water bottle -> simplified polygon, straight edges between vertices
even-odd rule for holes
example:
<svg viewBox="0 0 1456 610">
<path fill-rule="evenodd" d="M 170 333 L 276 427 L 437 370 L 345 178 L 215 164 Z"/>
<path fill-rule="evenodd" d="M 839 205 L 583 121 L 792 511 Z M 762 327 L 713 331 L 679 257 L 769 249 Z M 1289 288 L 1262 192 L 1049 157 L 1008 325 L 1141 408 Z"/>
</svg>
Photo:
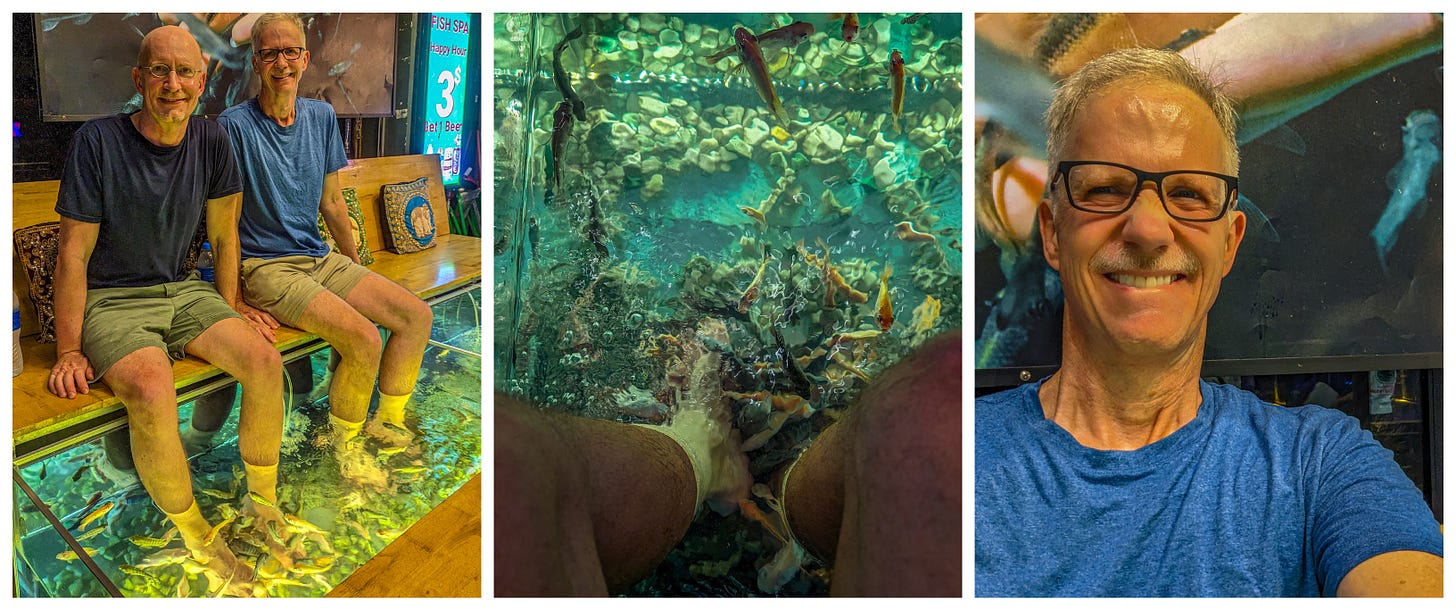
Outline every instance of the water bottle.
<svg viewBox="0 0 1456 610">
<path fill-rule="evenodd" d="M 197 269 L 203 281 L 214 282 L 215 274 L 213 256 L 209 242 L 203 241 L 202 248 L 197 260 Z"/>
<path fill-rule="evenodd" d="M 13 366 L 12 377 L 20 375 L 23 369 L 23 357 L 20 345 L 21 313 L 20 314 L 18 295 L 12 290 L 13 304 L 13 308 L 12 325 L 13 329 L 12 336 Z"/>
</svg>

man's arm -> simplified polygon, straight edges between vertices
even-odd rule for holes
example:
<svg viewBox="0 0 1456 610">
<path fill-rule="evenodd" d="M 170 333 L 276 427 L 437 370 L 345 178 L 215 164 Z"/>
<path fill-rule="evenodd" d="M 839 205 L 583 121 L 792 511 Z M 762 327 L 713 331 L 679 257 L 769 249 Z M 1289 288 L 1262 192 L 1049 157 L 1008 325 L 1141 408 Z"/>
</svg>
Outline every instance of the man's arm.
<svg viewBox="0 0 1456 610">
<path fill-rule="evenodd" d="M 355 232 L 350 222 L 348 211 L 339 183 L 337 171 L 325 176 L 322 194 L 319 208 L 327 227 L 333 236 L 343 254 L 358 264 L 362 264 L 358 253 Z"/>
<path fill-rule="evenodd" d="M 1341 597 L 1441 597 L 1443 593 L 1443 559 L 1433 554 L 1417 551 L 1395 551 L 1374 556 L 1351 569 L 1338 586 L 1337 595 Z"/>
<path fill-rule="evenodd" d="M 99 223 L 89 223 L 62 216 L 60 220 L 54 295 L 57 362 L 49 379 L 49 389 L 59 397 L 74 398 L 77 393 L 85 394 L 89 392 L 87 381 L 95 374 L 89 361 L 81 351 L 82 326 L 87 292 L 87 271 L 89 260 L 99 235 Z"/>
<path fill-rule="evenodd" d="M 207 231 L 214 255 L 215 287 L 224 300 L 246 320 L 265 338 L 271 342 L 276 340 L 272 329 L 279 327 L 277 321 L 269 314 L 246 304 L 241 295 L 240 282 L 241 264 L 240 245 L 237 230 L 240 219 L 242 193 L 207 200 Z"/>
</svg>

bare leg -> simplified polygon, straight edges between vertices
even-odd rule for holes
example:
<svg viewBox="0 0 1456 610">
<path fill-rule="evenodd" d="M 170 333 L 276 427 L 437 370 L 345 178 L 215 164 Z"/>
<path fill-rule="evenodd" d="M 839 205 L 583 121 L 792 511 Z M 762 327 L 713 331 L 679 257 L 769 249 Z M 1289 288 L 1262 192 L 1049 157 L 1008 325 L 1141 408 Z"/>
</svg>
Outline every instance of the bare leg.
<svg viewBox="0 0 1456 610">
<path fill-rule="evenodd" d="M 346 302 L 365 317 L 389 330 L 391 335 L 384 345 L 379 366 L 378 386 L 381 393 L 395 395 L 407 394 L 414 390 L 423 356 L 428 343 L 433 320 L 433 312 L 427 304 L 405 288 L 377 274 L 370 274 L 361 280 L 349 294 Z"/>
<path fill-rule="evenodd" d="M 382 341 L 375 325 L 333 293 L 325 291 L 316 296 L 305 308 L 298 321 L 299 328 L 322 336 L 342 359 L 332 376 L 329 393 L 332 415 L 344 421 L 362 423 L 365 418 L 379 366 Z"/>
<path fill-rule="evenodd" d="M 812 552 L 834 564 L 832 594 L 854 596 L 960 596 L 961 589 L 961 337 L 958 331 L 937 337 L 875 379 L 846 418 L 823 432 L 792 470 L 785 493 L 786 511 L 796 537 Z"/>
<path fill-rule="evenodd" d="M 497 392 L 495 399 L 496 594 L 500 596 L 601 595 L 622 590 L 645 577 L 684 536 L 696 510 L 696 483 L 689 458 L 673 439 L 641 427 L 544 413 Z"/>
<path fill-rule="evenodd" d="M 105 375 L 106 381 L 126 407 L 134 462 L 138 475 L 153 501 L 174 523 L 194 558 L 221 580 L 241 583 L 247 579 L 248 569 L 237 559 L 220 538 L 207 545 L 202 543 L 212 527 L 196 509 L 189 469 L 179 434 L 175 388 L 172 384 L 171 363 L 164 351 L 155 347 L 147 347 L 128 354 L 112 366 Z"/>
</svg>

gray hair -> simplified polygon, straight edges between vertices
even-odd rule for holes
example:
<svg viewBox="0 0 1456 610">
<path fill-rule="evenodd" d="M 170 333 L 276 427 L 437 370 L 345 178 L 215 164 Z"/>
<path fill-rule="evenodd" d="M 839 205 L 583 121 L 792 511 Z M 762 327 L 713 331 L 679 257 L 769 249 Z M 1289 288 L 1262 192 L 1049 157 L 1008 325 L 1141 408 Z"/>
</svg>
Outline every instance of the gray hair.
<svg viewBox="0 0 1456 610">
<path fill-rule="evenodd" d="M 305 36 L 304 43 L 306 47 L 306 31 L 302 21 L 296 14 L 290 13 L 266 13 L 258 18 L 253 24 L 250 31 L 250 40 L 256 41 L 261 33 L 267 27 L 279 23 L 288 23 L 293 25 L 299 33 Z"/>
<path fill-rule="evenodd" d="M 1237 116 L 1230 98 L 1204 73 L 1179 54 L 1166 50 L 1146 48 L 1129 48 L 1112 52 L 1094 59 L 1060 82 L 1046 115 L 1048 134 L 1047 152 L 1050 165 L 1049 172 L 1054 174 L 1057 162 L 1063 161 L 1075 116 L 1094 94 L 1114 84 L 1126 81 L 1141 82 L 1163 81 L 1184 87 L 1194 93 L 1208 105 L 1220 126 L 1228 146 L 1229 164 L 1235 174 L 1240 163 L 1236 139 Z M 1048 183 L 1054 177 L 1049 174 Z"/>
</svg>

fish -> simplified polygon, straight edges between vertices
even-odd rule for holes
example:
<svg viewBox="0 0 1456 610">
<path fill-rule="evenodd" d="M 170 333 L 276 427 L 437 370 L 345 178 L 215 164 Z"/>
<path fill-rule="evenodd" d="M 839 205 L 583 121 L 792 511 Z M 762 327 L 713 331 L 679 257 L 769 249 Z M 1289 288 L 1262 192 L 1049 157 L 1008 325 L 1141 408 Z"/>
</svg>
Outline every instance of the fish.
<svg viewBox="0 0 1456 610">
<path fill-rule="evenodd" d="M 300 531 L 319 533 L 323 533 L 323 530 L 316 525 L 299 516 L 284 514 L 283 518 L 286 524 Z"/>
<path fill-rule="evenodd" d="M 80 13 L 76 14 L 69 14 L 58 17 L 54 17 L 42 19 L 42 32 L 48 32 L 53 30 L 62 22 L 68 20 L 74 20 L 75 25 L 79 26 L 87 24 L 93 17 L 94 13 Z"/>
<path fill-rule="evenodd" d="M 882 334 L 882 330 L 871 329 L 844 333 L 839 333 L 830 338 L 825 344 L 827 346 L 834 346 L 845 342 L 862 340 L 875 338 Z"/>
<path fill-rule="evenodd" d="M 382 539 L 391 539 L 396 538 L 402 534 L 402 530 L 395 528 L 382 528 L 375 531 L 375 533 Z"/>
<path fill-rule="evenodd" d="M 739 302 L 737 310 L 741 314 L 747 313 L 752 302 L 756 300 L 761 290 L 761 285 L 767 265 L 770 259 L 765 257 L 758 270 L 754 278 L 746 289 Z"/>
<path fill-rule="evenodd" d="M 209 488 L 200 489 L 200 493 L 210 497 L 226 500 L 232 499 L 233 495 L 223 491 Z"/>
<path fill-rule="evenodd" d="M 568 101 L 561 101 L 556 107 L 553 113 L 553 123 L 551 139 L 551 158 L 552 162 L 551 173 L 553 188 L 559 190 L 566 143 L 570 138 L 575 122 Z"/>
<path fill-rule="evenodd" d="M 1440 137 L 1442 128 L 1439 117 L 1431 110 L 1416 110 L 1407 116 L 1402 128 L 1403 157 L 1387 174 L 1387 182 L 1392 194 L 1384 210 L 1369 234 L 1374 239 L 1376 251 L 1382 270 L 1386 270 L 1386 257 L 1393 247 L 1398 231 L 1416 208 L 1426 200 L 1428 184 L 1434 168 L 1441 160 L 1441 151 L 1435 140 Z"/>
<path fill-rule="evenodd" d="M 75 471 L 71 478 L 71 482 L 77 482 L 81 478 L 85 471 L 92 467 L 88 464 L 82 466 Z"/>
<path fill-rule="evenodd" d="M 891 104 L 892 124 L 898 134 L 901 130 L 899 122 L 903 112 L 905 80 L 904 60 L 899 50 L 893 50 L 889 59 L 889 68 L 892 93 Z"/>
<path fill-rule="evenodd" d="M 935 324 L 939 317 L 941 304 L 939 300 L 926 294 L 926 299 L 924 303 L 913 310 L 911 325 L 913 332 L 918 333 L 928 332 Z"/>
<path fill-rule="evenodd" d="M 98 535 L 107 529 L 104 527 L 97 527 L 83 533 L 75 538 L 78 542 L 90 539 Z"/>
<path fill-rule="evenodd" d="M 75 550 L 68 549 L 56 555 L 56 559 L 63 561 L 72 561 L 78 559 L 78 556 Z M 82 547 L 82 551 L 89 555 L 94 555 L 98 552 L 94 549 L 85 547 Z"/>
<path fill-rule="evenodd" d="M 568 104 L 572 113 L 579 122 L 587 120 L 584 108 L 584 103 L 577 95 L 571 87 L 570 78 L 561 64 L 561 56 L 571 41 L 582 36 L 583 32 L 579 24 L 553 47 L 553 79 L 558 90 L 563 98 L 563 102 Z"/>
<path fill-rule="evenodd" d="M 813 35 L 815 31 L 813 24 L 805 22 L 796 22 L 771 30 L 755 37 L 761 50 L 778 49 L 793 49 Z M 706 60 L 709 64 L 713 64 L 735 53 L 738 49 L 735 43 L 707 57 Z"/>
<path fill-rule="evenodd" d="M 160 538 L 156 538 L 140 535 L 135 535 L 128 538 L 131 543 L 142 548 L 158 548 L 166 546 L 170 540 Z"/>
<path fill-rule="evenodd" d="M 148 583 L 159 580 L 155 576 L 137 567 L 127 564 L 120 564 L 118 567 L 122 573 L 129 575 L 145 579 Z"/>
<path fill-rule="evenodd" d="M 380 448 L 376 455 L 382 457 L 388 457 L 406 451 L 409 447 L 407 446 L 389 447 Z"/>
<path fill-rule="evenodd" d="M 43 462 L 40 470 L 38 476 L 40 480 L 44 480 L 47 475 L 47 468 L 48 462 Z"/>
<path fill-rule="evenodd" d="M 237 514 L 234 513 L 221 521 L 213 527 L 203 541 L 204 546 L 212 544 L 212 543 L 220 532 L 229 525 L 237 518 Z"/>
<path fill-rule="evenodd" d="M 394 469 L 394 472 L 400 474 L 413 474 L 427 471 L 429 468 L 422 466 L 408 466 Z"/>
<path fill-rule="evenodd" d="M 272 508 L 276 508 L 276 504 L 255 491 L 249 491 L 248 497 L 254 502 L 261 505 Z"/>
<path fill-rule="evenodd" d="M 161 567 L 168 565 L 180 564 L 191 557 L 191 552 L 185 548 L 175 548 L 173 549 L 167 549 L 151 554 L 136 565 L 141 568 Z"/>
<path fill-rule="evenodd" d="M 936 242 L 934 234 L 917 231 L 910 221 L 903 221 L 895 225 L 895 235 L 906 242 Z"/>
<path fill-rule="evenodd" d="M 766 227 L 767 223 L 765 215 L 758 209 L 746 206 L 740 206 L 740 210 L 742 211 L 760 225 Z"/>
<path fill-rule="evenodd" d="M 83 530 L 91 523 L 103 517 L 115 506 L 114 502 L 109 501 L 101 505 L 81 519 L 77 525 L 72 529 Z"/>
<path fill-rule="evenodd" d="M 753 83 L 761 98 L 767 106 L 770 113 L 776 117 L 780 123 L 787 123 L 788 119 L 777 95 L 766 64 L 756 38 L 744 28 L 740 27 L 735 29 L 734 36 L 742 65 L 746 68 Z"/>
<path fill-rule="evenodd" d="M 899 22 L 902 24 L 913 24 L 923 17 L 929 13 L 923 13 L 914 13 L 904 18 Z"/>
<path fill-rule="evenodd" d="M 353 62 L 352 60 L 344 60 L 332 66 L 328 72 L 328 76 L 337 76 L 345 72 L 352 66 Z"/>
<path fill-rule="evenodd" d="M 599 200 L 595 193 L 595 188 L 589 188 L 586 194 L 588 202 L 588 219 L 584 226 L 584 233 L 587 240 L 593 247 L 597 255 L 602 258 L 610 256 L 610 252 L 607 245 L 606 227 Z"/>
<path fill-rule="evenodd" d="M 888 332 L 892 327 L 894 319 L 889 291 L 888 281 L 893 271 L 891 264 L 887 262 L 880 279 L 880 292 L 877 300 L 876 311 L 876 320 L 881 330 Z"/>
<path fill-rule="evenodd" d="M 831 21 L 836 20 L 842 20 L 841 25 L 841 39 L 846 42 L 854 42 L 858 37 L 860 30 L 858 15 L 857 13 L 832 13 L 828 16 Z"/>
</svg>

